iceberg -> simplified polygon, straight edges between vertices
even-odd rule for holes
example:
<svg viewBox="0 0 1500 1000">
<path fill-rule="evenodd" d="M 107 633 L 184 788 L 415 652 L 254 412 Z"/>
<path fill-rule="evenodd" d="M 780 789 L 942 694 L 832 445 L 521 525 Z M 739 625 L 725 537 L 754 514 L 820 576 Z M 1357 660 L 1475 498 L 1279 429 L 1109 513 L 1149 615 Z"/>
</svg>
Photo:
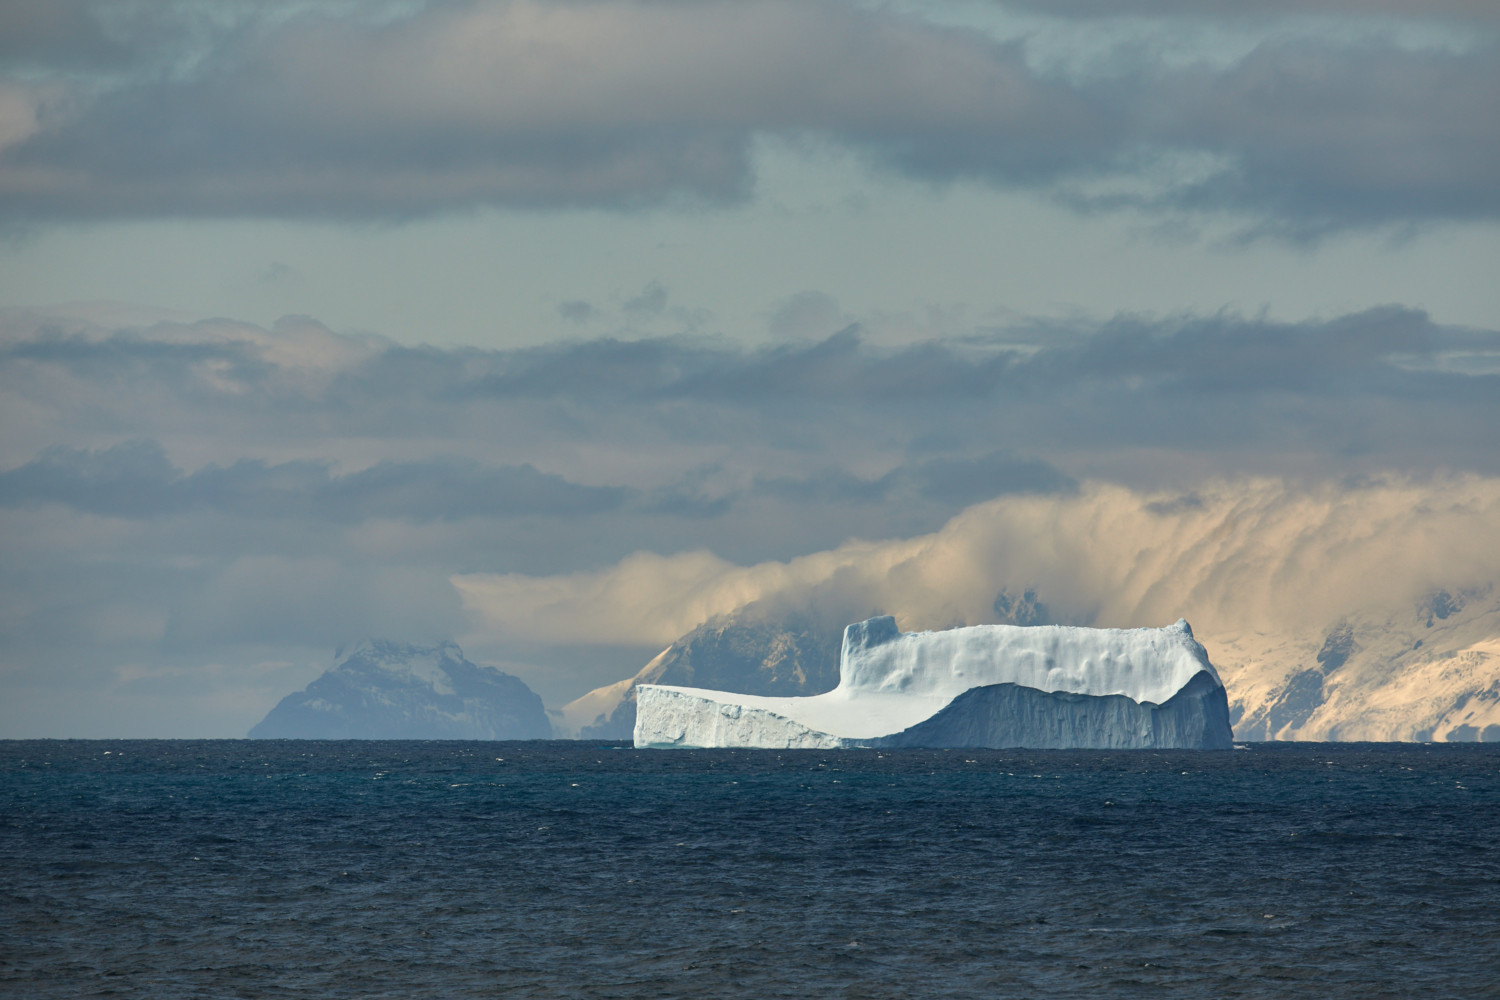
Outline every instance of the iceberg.
<svg viewBox="0 0 1500 1000">
<path fill-rule="evenodd" d="M 848 625 L 843 638 L 837 688 L 811 697 L 771 697 L 667 685 L 639 684 L 634 742 L 637 747 L 749 747 L 780 748 L 905 747 L 1152 748 L 1229 749 L 1232 739 L 1225 688 L 1185 619 L 1165 628 L 1102 629 L 1062 626 L 981 625 L 935 632 L 901 633 L 890 615 Z"/>
</svg>

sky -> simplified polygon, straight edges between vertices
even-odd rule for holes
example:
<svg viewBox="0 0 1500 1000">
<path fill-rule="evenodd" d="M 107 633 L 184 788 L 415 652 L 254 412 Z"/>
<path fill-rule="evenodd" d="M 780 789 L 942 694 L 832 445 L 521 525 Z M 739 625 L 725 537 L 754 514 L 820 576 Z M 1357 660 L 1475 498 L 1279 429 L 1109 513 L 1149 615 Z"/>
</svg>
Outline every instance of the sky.
<svg viewBox="0 0 1500 1000">
<path fill-rule="evenodd" d="M 1500 581 L 1500 7 L 1479 0 L 1010 2 L 228 2 L 10 0 L 0 18 L 0 736 L 239 736 L 358 638 L 458 639 L 472 658 L 517 673 L 553 707 L 637 668 L 682 630 L 751 601 L 822 604 L 831 616 L 891 612 L 908 629 L 982 620 L 998 588 L 1038 587 L 1048 605 L 1081 624 L 1168 624 L 1182 608 L 1245 629 Z"/>
</svg>

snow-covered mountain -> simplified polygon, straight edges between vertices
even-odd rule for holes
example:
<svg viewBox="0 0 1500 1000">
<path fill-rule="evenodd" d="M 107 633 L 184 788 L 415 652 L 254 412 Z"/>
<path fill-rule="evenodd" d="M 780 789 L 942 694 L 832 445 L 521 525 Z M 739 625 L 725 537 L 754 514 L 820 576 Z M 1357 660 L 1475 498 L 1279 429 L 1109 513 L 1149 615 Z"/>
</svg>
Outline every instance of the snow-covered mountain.
<svg viewBox="0 0 1500 1000">
<path fill-rule="evenodd" d="M 434 646 L 419 646 L 385 640 L 367 640 L 339 653 L 339 662 L 302 691 L 286 696 L 248 735 L 252 738 L 371 739 L 545 739 L 553 735 L 541 699 L 518 678 L 468 661 L 459 646 L 449 640 Z"/>
<path fill-rule="evenodd" d="M 1436 591 L 1411 608 L 1381 615 L 1355 613 L 1308 634 L 1232 633 L 1203 638 L 1228 687 L 1235 738 L 1245 740 L 1500 741 L 1500 595 L 1484 588 L 1469 592 Z"/>
<path fill-rule="evenodd" d="M 634 676 L 592 691 L 562 708 L 563 727 L 571 734 L 590 739 L 631 740 L 636 722 L 636 686 L 643 683 L 703 687 L 756 695 L 783 696 L 816 695 L 832 689 L 838 684 L 843 622 L 831 625 L 805 616 L 766 618 L 754 607 L 714 619 L 689 632 L 651 660 Z"/>
</svg>

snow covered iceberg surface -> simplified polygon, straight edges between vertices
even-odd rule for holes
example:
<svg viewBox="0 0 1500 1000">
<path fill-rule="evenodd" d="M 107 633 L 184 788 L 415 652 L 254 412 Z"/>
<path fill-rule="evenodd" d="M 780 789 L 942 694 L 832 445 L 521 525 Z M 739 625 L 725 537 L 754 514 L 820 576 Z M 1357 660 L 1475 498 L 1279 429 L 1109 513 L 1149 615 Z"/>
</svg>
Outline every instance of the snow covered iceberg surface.
<svg viewBox="0 0 1500 1000">
<path fill-rule="evenodd" d="M 892 617 L 884 616 L 848 626 L 843 639 L 838 687 L 813 697 L 767 697 L 662 685 L 639 685 L 634 740 L 636 747 L 754 747 L 781 748 L 900 747 L 1159 748 L 1226 749 L 1232 745 L 1226 694 L 1218 675 L 1184 619 L 1167 628 L 1122 630 L 1051 626 L 984 625 L 938 632 L 900 633 Z"/>
</svg>

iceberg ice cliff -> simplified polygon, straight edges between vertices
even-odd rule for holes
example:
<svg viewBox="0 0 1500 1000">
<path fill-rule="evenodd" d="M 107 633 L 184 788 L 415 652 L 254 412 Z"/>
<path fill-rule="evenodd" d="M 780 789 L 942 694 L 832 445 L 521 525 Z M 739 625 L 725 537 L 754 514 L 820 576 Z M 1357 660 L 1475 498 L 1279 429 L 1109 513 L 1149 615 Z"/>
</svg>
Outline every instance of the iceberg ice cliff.
<svg viewBox="0 0 1500 1000">
<path fill-rule="evenodd" d="M 637 747 L 721 747 L 832 748 L 858 746 L 1090 748 L 1229 748 L 1231 739 L 1226 692 L 1204 649 L 1183 619 L 1168 628 L 1102 629 L 1060 626 L 981 625 L 938 632 L 901 633 L 890 615 L 847 626 L 841 652 L 838 687 L 824 694 L 808 697 L 769 697 L 665 685 L 639 684 L 634 742 Z"/>
</svg>

